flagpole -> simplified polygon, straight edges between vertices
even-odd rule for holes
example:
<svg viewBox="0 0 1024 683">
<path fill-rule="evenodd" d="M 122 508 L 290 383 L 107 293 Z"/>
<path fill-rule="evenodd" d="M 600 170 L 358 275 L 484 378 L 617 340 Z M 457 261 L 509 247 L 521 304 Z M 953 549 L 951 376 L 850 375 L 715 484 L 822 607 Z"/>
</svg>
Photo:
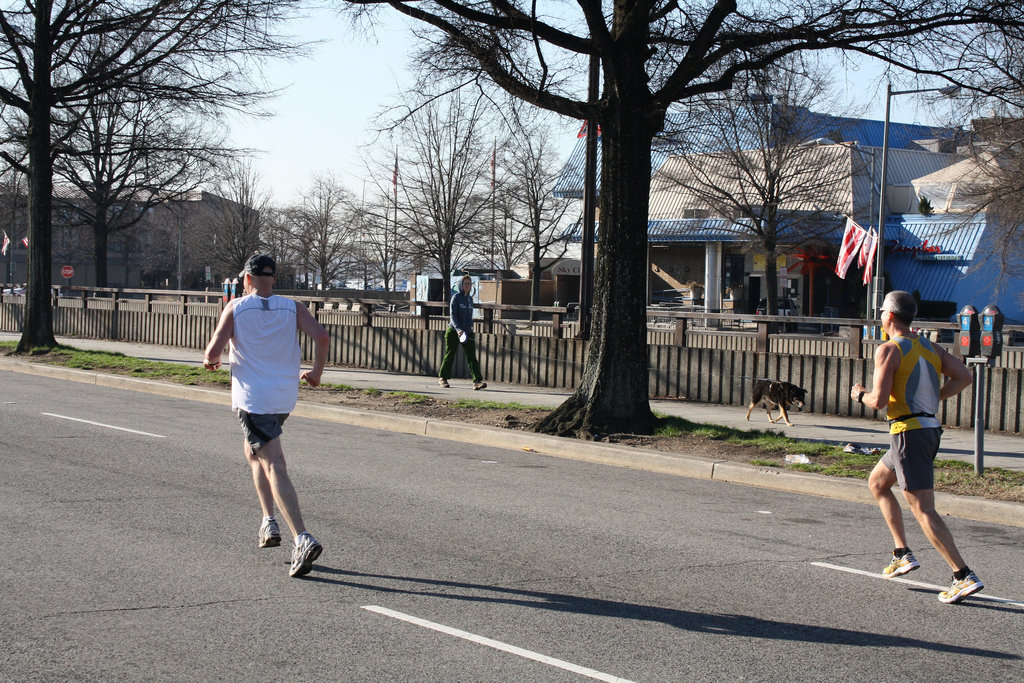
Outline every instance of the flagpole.
<svg viewBox="0 0 1024 683">
<path fill-rule="evenodd" d="M 496 216 L 495 197 L 495 179 L 496 141 L 494 141 L 492 149 L 491 170 L 491 201 L 492 225 L 491 236 L 490 257 L 491 255 L 490 263 L 492 271 L 496 270 L 495 255 Z"/>
<path fill-rule="evenodd" d="M 395 161 L 393 179 L 393 196 L 394 218 L 392 228 L 392 233 L 393 241 L 390 253 L 393 260 L 394 269 L 393 273 L 396 291 L 397 289 L 397 273 L 398 267 L 397 248 L 398 236 L 397 238 L 398 222 L 397 193 L 398 173 L 398 154 L 396 146 L 395 155 Z M 385 220 L 385 243 L 387 238 L 387 226 Z"/>
</svg>

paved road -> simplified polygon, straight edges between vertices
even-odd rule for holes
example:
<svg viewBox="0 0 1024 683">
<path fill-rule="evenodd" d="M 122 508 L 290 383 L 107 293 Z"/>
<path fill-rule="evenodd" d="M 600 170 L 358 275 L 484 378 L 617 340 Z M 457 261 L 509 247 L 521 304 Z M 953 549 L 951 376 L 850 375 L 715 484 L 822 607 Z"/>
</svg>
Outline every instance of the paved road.
<svg viewBox="0 0 1024 683">
<path fill-rule="evenodd" d="M 654 400 L 651 407 L 659 413 L 683 417 L 696 422 L 720 424 L 734 428 L 775 430 L 795 438 L 842 444 L 852 443 L 867 448 L 888 448 L 886 425 L 882 419 L 871 420 L 793 412 L 794 427 L 773 426 L 768 423 L 763 411 L 758 409 L 745 421 L 746 408 L 679 401 Z M 351 368 L 328 368 L 324 381 L 364 388 L 413 392 L 438 397 L 484 398 L 497 401 L 552 407 L 559 405 L 571 392 L 491 382 L 485 392 L 473 392 L 470 380 L 453 380 L 451 389 L 442 389 L 436 383 L 436 378 Z M 113 341 L 61 338 L 59 342 L 85 349 L 109 350 L 140 358 L 201 365 L 202 354 L 194 350 Z M 984 437 L 983 466 L 1024 471 L 1024 436 L 988 433 Z M 975 432 L 968 429 L 946 429 L 939 458 L 957 459 L 975 463 Z M 18 340 L 18 334 L 0 332 L 0 340 Z"/>
<path fill-rule="evenodd" d="M 579 462 L 292 417 L 286 426 L 285 446 L 309 525 L 327 548 L 307 580 L 288 579 L 285 549 L 256 550 L 258 513 L 234 418 L 226 407 L 6 372 L 0 414 L 0 516 L 9 539 L 0 558 L 0 680 L 348 680 L 569 681 L 590 678 L 647 681 L 798 680 L 887 680 L 900 670 L 925 680 L 1017 680 L 1024 674 L 1024 650 L 1019 635 L 1024 606 L 1019 528 L 949 519 L 963 551 L 988 585 L 985 592 L 959 606 L 941 605 L 934 595 L 949 573 L 914 526 L 910 540 L 924 566 L 905 582 L 878 579 L 889 542 L 876 510 L 865 505 Z"/>
</svg>

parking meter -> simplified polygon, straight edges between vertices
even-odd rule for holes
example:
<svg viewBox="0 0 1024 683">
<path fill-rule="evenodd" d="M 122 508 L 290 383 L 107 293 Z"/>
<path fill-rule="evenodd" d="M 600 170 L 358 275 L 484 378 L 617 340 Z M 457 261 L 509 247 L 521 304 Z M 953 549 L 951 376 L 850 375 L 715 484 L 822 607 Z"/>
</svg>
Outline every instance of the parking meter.
<svg viewBox="0 0 1024 683">
<path fill-rule="evenodd" d="M 980 355 L 987 357 L 999 357 L 1002 347 L 1002 330 L 1004 322 L 1004 315 L 996 305 L 987 305 L 980 314 Z"/>
<path fill-rule="evenodd" d="M 957 336 L 957 347 L 959 354 L 963 357 L 978 356 L 980 349 L 980 329 L 977 310 L 969 304 L 963 307 L 958 315 L 959 328 Z"/>
</svg>

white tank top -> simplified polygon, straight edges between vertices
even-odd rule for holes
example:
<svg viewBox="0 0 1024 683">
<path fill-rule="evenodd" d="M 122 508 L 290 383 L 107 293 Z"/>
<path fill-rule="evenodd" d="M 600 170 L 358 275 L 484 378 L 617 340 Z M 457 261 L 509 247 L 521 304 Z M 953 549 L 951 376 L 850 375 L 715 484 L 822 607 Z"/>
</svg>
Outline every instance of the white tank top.
<svg viewBox="0 0 1024 683">
<path fill-rule="evenodd" d="M 232 406 L 254 414 L 287 414 L 293 410 L 297 402 L 300 371 L 300 352 L 295 301 L 275 294 L 266 299 L 253 293 L 238 300 L 233 309 L 233 333 L 230 345 L 230 355 L 232 382 Z"/>
</svg>

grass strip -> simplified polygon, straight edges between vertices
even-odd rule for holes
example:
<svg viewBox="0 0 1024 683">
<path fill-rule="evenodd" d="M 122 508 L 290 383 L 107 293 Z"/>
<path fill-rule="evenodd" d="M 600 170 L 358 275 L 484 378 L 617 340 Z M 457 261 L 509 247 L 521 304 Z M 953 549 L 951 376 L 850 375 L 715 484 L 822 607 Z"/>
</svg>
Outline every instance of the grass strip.
<svg viewBox="0 0 1024 683">
<path fill-rule="evenodd" d="M 772 432 L 739 429 L 713 424 L 697 423 L 680 417 L 657 414 L 655 436 L 669 438 L 689 435 L 751 447 L 750 464 L 845 477 L 866 479 L 877 462 L 879 454 L 846 453 L 839 445 L 797 440 Z M 68 346 L 34 349 L 28 354 L 31 359 L 65 367 L 124 375 L 147 379 L 169 381 L 187 385 L 230 386 L 230 375 L 226 370 L 208 371 L 201 367 L 141 359 L 110 352 L 81 350 Z M 957 460 L 935 460 L 935 489 L 995 499 L 1019 501 L 1024 487 L 1024 472 L 987 467 L 981 477 L 976 475 L 972 464 Z M 549 411 L 543 407 L 464 398 L 450 403 L 455 407 L 468 409 Z M 395 391 L 386 393 L 410 404 L 427 403 L 436 399 L 421 394 Z M 381 395 L 381 390 L 372 388 L 359 390 L 347 385 L 325 383 L 322 388 L 337 391 L 360 391 L 372 396 Z M 785 455 L 804 454 L 810 463 L 786 463 Z M 0 342 L 0 350 L 10 355 L 16 349 L 16 342 Z"/>
</svg>

